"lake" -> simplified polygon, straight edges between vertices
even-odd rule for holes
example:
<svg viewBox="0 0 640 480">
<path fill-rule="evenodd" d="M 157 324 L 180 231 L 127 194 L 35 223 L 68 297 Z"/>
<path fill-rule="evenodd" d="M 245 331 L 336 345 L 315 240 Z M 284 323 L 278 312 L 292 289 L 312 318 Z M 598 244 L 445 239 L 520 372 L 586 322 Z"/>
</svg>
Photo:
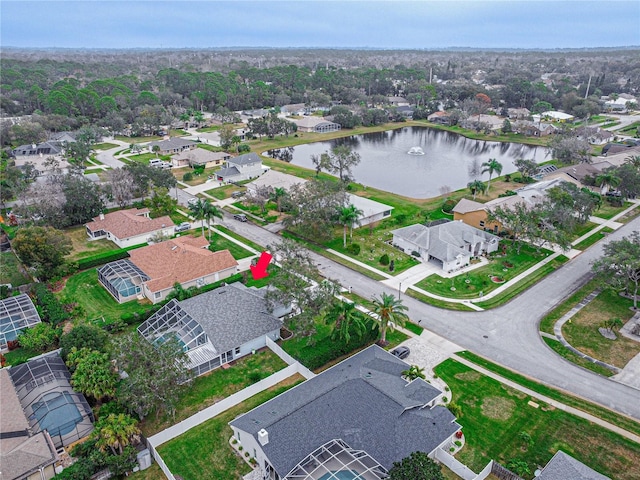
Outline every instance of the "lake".
<svg viewBox="0 0 640 480">
<path fill-rule="evenodd" d="M 313 169 L 311 156 L 321 154 L 337 145 L 348 145 L 361 156 L 361 163 L 351 171 L 355 182 L 412 198 L 430 198 L 440 195 L 444 186 L 454 190 L 464 188 L 471 181 L 479 177 L 483 180 L 488 180 L 488 174 L 474 175 L 472 171 L 475 163 L 479 165 L 495 157 L 503 166 L 502 175 L 516 171 L 512 161 L 519 159 L 532 159 L 540 163 L 551 159 L 546 147 L 534 147 L 520 144 L 473 140 L 457 134 L 425 127 L 414 127 L 358 135 L 266 152 L 269 156 L 288 161 L 294 164 Z M 407 153 L 414 147 L 422 149 L 424 155 Z"/>
</svg>

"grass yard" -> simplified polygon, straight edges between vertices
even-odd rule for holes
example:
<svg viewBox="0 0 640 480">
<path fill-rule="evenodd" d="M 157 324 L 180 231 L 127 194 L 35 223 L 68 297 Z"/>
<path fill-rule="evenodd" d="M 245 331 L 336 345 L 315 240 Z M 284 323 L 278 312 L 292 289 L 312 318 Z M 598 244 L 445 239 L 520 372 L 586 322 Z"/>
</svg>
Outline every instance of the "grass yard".
<svg viewBox="0 0 640 480">
<path fill-rule="evenodd" d="M 452 278 L 445 278 L 438 275 L 431 275 L 415 285 L 428 292 L 450 298 L 465 299 L 478 298 L 480 292 L 487 294 L 518 275 L 545 258 L 549 252 L 543 249 L 539 254 L 534 247 L 524 244 L 519 254 L 512 242 L 503 239 L 501 243 L 507 246 L 506 255 L 500 256 L 492 254 L 489 258 L 489 264 L 463 274 L 458 275 Z M 491 277 L 497 277 L 501 279 L 500 283 L 493 282 Z"/>
<path fill-rule="evenodd" d="M 219 200 L 222 200 L 231 197 L 232 192 L 237 191 L 246 191 L 246 189 L 232 184 L 224 185 L 224 186 L 212 189 L 205 192 L 210 195 Z"/>
<path fill-rule="evenodd" d="M 25 363 L 30 359 L 34 357 L 42 354 L 42 352 L 35 350 L 28 349 L 24 347 L 21 347 L 14 350 L 7 352 L 3 354 L 8 365 L 13 366 Z"/>
<path fill-rule="evenodd" d="M 171 155 L 160 155 L 158 156 L 154 153 L 141 153 L 143 154 L 132 155 L 128 157 L 128 159 L 134 161 L 146 164 L 148 164 L 150 160 L 155 159 L 166 161 L 171 161 Z"/>
<path fill-rule="evenodd" d="M 257 382 L 286 367 L 286 363 L 282 360 L 269 349 L 262 349 L 254 355 L 246 356 L 232 362 L 232 367 L 226 370 L 219 368 L 205 375 L 196 378 L 191 386 L 187 388 L 177 405 L 175 418 L 165 415 L 159 418 L 152 414 L 141 423 L 143 434 L 148 437 L 181 421 L 217 402 Z"/>
<path fill-rule="evenodd" d="M 73 302 L 77 302 L 84 312 L 84 320 L 93 320 L 103 317 L 106 324 L 119 320 L 122 314 L 140 312 L 150 305 L 149 300 L 139 301 L 135 300 L 119 304 L 98 281 L 96 267 L 73 275 L 66 280 L 65 286 L 57 295 L 60 300 L 64 303 Z"/>
<path fill-rule="evenodd" d="M 596 280 L 591 280 L 552 310 L 542 319 L 539 326 L 539 330 L 550 334 L 554 334 L 553 328 L 556 321 L 560 319 L 565 314 L 568 312 L 582 300 L 597 288 L 599 284 Z"/>
<path fill-rule="evenodd" d="M 233 433 L 228 423 L 241 414 L 245 413 L 291 388 L 304 380 L 302 376 L 296 374 L 275 386 L 248 399 L 236 406 L 186 432 L 182 435 L 160 446 L 158 451 L 173 474 L 178 475 L 185 480 L 216 479 L 238 479 L 250 472 L 252 468 L 235 454 L 228 442 Z"/>
<path fill-rule="evenodd" d="M 237 260 L 255 255 L 249 251 L 232 241 L 218 234 L 212 233 L 211 238 L 209 249 L 213 251 L 218 251 L 228 249 L 233 257 Z"/>
<path fill-rule="evenodd" d="M 631 206 L 631 202 L 626 202 L 621 206 L 615 206 L 608 202 L 609 201 L 604 201 L 599 209 L 594 212 L 593 215 L 600 218 L 608 220 Z"/>
<path fill-rule="evenodd" d="M 103 143 L 94 144 L 92 147 L 93 150 L 107 150 L 118 147 L 120 145 L 112 143 L 105 142 Z"/>
<path fill-rule="evenodd" d="M 557 450 L 561 449 L 596 470 L 613 478 L 624 480 L 640 478 L 640 445 L 582 419 L 533 399 L 541 408 L 535 408 L 527 404 L 532 397 L 506 386 L 467 367 L 450 358 L 436 367 L 435 371 L 451 389 L 453 401 L 461 407 L 463 413 L 458 419 L 465 434 L 466 444 L 456 457 L 474 471 L 479 472 L 492 458 L 506 466 L 512 459 L 526 462 L 530 472 L 525 478 L 532 478 L 535 469 L 546 464 Z M 532 444 L 524 444 L 518 436 L 525 431 L 532 439 Z"/>
<path fill-rule="evenodd" d="M 128 144 L 134 144 L 143 143 L 162 140 L 164 137 L 156 136 L 149 136 L 133 137 L 117 135 L 113 139 L 124 142 Z"/>
<path fill-rule="evenodd" d="M 614 230 L 608 227 L 604 227 L 604 228 L 586 238 L 582 241 L 572 247 L 578 250 L 584 250 L 596 243 L 600 240 L 606 237 L 608 234 L 613 232 Z"/>
<path fill-rule="evenodd" d="M 462 303 L 453 302 L 449 302 L 433 298 L 416 291 L 410 287 L 406 290 L 405 294 L 422 302 L 428 304 L 444 309 L 448 310 L 465 311 L 476 311 L 468 306 Z"/>
<path fill-rule="evenodd" d="M 579 238 L 597 226 L 597 224 L 591 222 L 587 222 L 584 224 L 579 226 L 576 230 L 573 235 L 573 240 Z"/>
<path fill-rule="evenodd" d="M 468 351 L 458 352 L 458 355 L 499 375 L 507 379 L 511 380 L 540 394 L 548 397 L 591 414 L 619 427 L 640 436 L 640 424 L 634 418 L 628 417 L 596 404 L 590 402 L 586 400 L 563 393 L 556 389 L 537 382 L 504 367 L 483 358 Z"/>
<path fill-rule="evenodd" d="M 605 321 L 612 318 L 619 318 L 624 322 L 630 319 L 634 313 L 629 308 L 633 304 L 632 300 L 622 297 L 609 290 L 603 290 L 596 298 L 571 318 L 571 323 L 565 323 L 562 332 L 567 342 L 580 351 L 612 365 L 622 368 L 636 355 L 640 352 L 640 343 L 634 341 L 618 334 L 618 339 L 614 340 L 605 339 L 598 331 L 598 327 Z"/>
<path fill-rule="evenodd" d="M 567 348 L 566 348 L 556 339 L 549 338 L 543 336 L 542 338 L 545 343 L 556 353 L 567 360 L 577 365 L 592 371 L 600 375 L 608 377 L 612 376 L 614 372 L 608 369 L 583 358 Z"/>
<path fill-rule="evenodd" d="M 18 260 L 15 254 L 12 251 L 0 252 L 0 284 L 11 284 L 14 288 L 18 286 L 30 283 L 31 279 L 27 272 Z"/>
<path fill-rule="evenodd" d="M 89 240 L 84 226 L 77 226 L 79 227 L 68 228 L 63 231 L 66 236 L 72 241 L 72 250 L 68 257 L 69 260 L 74 261 L 91 256 L 119 249 L 117 245 L 111 241 L 106 239 L 102 239 L 90 241 Z"/>
</svg>

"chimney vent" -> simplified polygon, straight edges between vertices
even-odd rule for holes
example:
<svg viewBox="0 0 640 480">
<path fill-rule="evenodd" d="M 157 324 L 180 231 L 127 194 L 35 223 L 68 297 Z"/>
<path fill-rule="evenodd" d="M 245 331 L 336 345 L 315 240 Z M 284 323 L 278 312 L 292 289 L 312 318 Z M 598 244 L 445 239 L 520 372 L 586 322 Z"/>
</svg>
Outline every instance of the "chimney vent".
<svg viewBox="0 0 640 480">
<path fill-rule="evenodd" d="M 258 439 L 259 443 L 263 446 L 269 443 L 268 433 L 265 429 L 261 429 L 258 433 Z"/>
<path fill-rule="evenodd" d="M 100 213 L 99 216 L 100 220 L 104 220 L 105 218 L 104 213 Z"/>
</svg>

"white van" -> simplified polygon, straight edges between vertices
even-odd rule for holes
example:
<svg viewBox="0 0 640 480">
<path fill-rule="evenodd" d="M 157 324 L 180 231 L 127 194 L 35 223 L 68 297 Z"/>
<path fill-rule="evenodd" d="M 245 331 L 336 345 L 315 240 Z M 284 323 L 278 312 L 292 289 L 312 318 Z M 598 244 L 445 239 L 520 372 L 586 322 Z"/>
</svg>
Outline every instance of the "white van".
<svg viewBox="0 0 640 480">
<path fill-rule="evenodd" d="M 159 159 L 151 159 L 149 162 L 149 166 L 152 167 L 161 167 L 163 163 L 163 161 Z"/>
</svg>

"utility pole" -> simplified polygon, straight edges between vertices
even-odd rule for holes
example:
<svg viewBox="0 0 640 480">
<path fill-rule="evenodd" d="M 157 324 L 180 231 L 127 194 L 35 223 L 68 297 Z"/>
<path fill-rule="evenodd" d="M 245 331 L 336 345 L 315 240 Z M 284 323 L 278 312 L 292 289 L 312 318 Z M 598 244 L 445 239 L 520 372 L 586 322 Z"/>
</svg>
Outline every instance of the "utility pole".
<svg viewBox="0 0 640 480">
<path fill-rule="evenodd" d="M 587 87 L 586 89 L 585 96 L 584 98 L 587 99 L 589 90 L 590 89 L 590 85 L 592 77 L 592 75 L 590 74 Z"/>
</svg>

